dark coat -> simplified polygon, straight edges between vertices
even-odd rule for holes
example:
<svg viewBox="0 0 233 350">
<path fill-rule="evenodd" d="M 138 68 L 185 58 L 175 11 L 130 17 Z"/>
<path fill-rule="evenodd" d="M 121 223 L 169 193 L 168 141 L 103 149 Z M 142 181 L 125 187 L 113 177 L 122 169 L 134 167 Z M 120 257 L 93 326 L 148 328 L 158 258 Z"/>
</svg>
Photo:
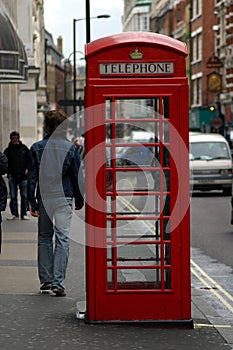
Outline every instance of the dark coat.
<svg viewBox="0 0 233 350">
<path fill-rule="evenodd" d="M 16 181 L 26 180 L 27 178 L 27 174 L 26 170 L 28 169 L 29 159 L 29 150 L 27 146 L 25 145 L 20 141 L 19 140 L 19 144 L 14 145 L 11 141 L 8 146 L 4 151 L 4 152 L 8 159 L 8 169 L 7 174 L 12 176 Z"/>
<path fill-rule="evenodd" d="M 2 176 L 3 175 L 7 172 L 8 162 L 7 158 L 1 151 L 0 154 L 0 211 L 4 211 L 6 207 L 7 199 L 7 189 L 6 184 Z"/>
</svg>

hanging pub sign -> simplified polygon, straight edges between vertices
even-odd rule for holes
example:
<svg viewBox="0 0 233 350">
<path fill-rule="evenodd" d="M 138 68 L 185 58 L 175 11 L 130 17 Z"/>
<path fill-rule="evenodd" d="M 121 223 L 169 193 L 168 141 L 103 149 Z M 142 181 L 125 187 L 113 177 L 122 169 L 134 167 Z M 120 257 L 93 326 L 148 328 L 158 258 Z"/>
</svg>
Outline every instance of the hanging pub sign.
<svg viewBox="0 0 233 350">
<path fill-rule="evenodd" d="M 219 58 L 217 56 L 213 55 L 208 59 L 206 66 L 208 68 L 220 68 L 224 65 L 223 64 Z"/>
<path fill-rule="evenodd" d="M 207 77 L 207 85 L 208 91 L 213 93 L 220 92 L 222 89 L 222 77 L 219 73 L 215 72 L 211 72 Z"/>
</svg>

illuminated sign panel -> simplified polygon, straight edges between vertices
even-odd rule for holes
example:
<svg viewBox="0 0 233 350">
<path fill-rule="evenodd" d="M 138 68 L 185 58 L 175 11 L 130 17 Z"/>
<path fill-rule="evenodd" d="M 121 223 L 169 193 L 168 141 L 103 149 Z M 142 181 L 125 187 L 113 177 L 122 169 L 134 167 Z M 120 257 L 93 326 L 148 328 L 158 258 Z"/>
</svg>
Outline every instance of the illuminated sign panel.
<svg viewBox="0 0 233 350">
<path fill-rule="evenodd" d="M 103 75 L 126 75 L 130 74 L 143 75 L 147 74 L 158 75 L 162 75 L 173 74 L 174 72 L 174 63 L 172 62 L 132 62 L 134 63 L 129 62 L 125 63 L 124 62 L 122 63 L 101 63 L 99 64 L 100 74 Z"/>
</svg>

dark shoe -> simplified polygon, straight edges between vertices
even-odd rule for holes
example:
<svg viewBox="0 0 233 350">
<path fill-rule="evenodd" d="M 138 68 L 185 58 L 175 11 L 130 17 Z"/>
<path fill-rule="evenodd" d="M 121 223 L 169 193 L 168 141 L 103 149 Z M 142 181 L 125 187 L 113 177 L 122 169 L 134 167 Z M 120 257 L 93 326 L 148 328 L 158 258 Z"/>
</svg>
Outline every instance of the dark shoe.
<svg viewBox="0 0 233 350">
<path fill-rule="evenodd" d="M 52 287 L 52 291 L 55 295 L 56 294 L 57 297 L 62 297 L 66 296 L 65 290 L 61 288 L 59 288 L 55 286 Z"/>
<path fill-rule="evenodd" d="M 43 294 L 43 291 L 45 293 L 50 291 L 51 289 L 51 283 L 48 283 L 46 282 L 42 284 L 40 288 L 40 290 Z"/>
</svg>

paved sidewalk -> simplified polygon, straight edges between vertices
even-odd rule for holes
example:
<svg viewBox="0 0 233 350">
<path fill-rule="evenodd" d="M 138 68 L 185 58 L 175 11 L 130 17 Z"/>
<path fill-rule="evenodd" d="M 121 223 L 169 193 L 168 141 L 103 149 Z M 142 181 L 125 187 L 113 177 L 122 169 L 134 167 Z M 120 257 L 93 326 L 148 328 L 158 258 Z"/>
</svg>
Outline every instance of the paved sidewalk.
<svg viewBox="0 0 233 350">
<path fill-rule="evenodd" d="M 1 350 L 50 349 L 57 349 L 108 350 L 112 349 L 129 350 L 150 350 L 154 349 L 165 350 L 226 350 L 233 349 L 233 331 L 203 298 L 203 294 L 199 290 L 192 288 L 192 316 L 195 328 L 191 330 L 119 325 L 90 325 L 76 318 L 77 304 L 85 300 L 85 248 L 72 240 L 71 244 L 69 264 L 66 281 L 67 298 L 57 298 L 50 294 L 39 294 L 39 281 L 37 275 L 36 255 L 37 233 L 37 220 L 33 218 L 28 221 L 6 221 L 7 213 L 3 213 L 3 240 L 2 253 L 0 257 L 0 345 Z"/>
</svg>

